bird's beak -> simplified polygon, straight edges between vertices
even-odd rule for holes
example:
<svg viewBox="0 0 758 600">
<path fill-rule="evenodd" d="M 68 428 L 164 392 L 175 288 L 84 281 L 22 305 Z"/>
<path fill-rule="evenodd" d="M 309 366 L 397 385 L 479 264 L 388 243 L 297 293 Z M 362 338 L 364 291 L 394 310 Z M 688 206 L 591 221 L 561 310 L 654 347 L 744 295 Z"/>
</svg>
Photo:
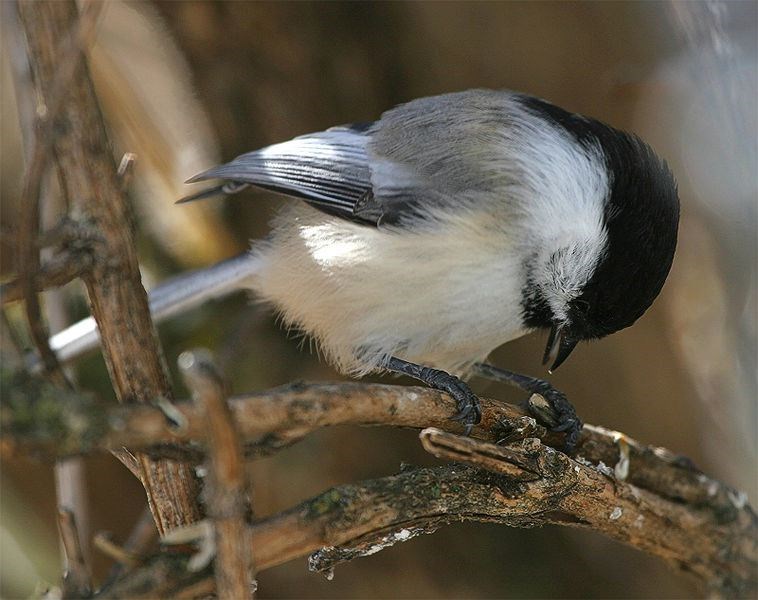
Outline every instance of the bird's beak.
<svg viewBox="0 0 758 600">
<path fill-rule="evenodd" d="M 551 328 L 543 358 L 543 364 L 553 363 L 549 370 L 550 373 L 557 369 L 569 356 L 577 344 L 578 340 L 569 335 L 565 329 L 565 325 L 561 323 L 555 323 Z"/>
</svg>

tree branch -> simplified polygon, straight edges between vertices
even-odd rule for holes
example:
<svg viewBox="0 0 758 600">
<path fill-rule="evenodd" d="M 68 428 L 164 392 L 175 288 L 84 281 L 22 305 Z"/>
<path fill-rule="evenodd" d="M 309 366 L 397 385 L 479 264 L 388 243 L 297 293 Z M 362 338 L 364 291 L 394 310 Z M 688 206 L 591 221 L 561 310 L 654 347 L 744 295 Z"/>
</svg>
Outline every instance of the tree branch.
<svg viewBox="0 0 758 600">
<path fill-rule="evenodd" d="M 186 384 L 192 391 L 200 410 L 207 422 L 209 443 L 208 473 L 204 493 L 207 512 L 213 523 L 216 553 L 215 568 L 216 592 L 219 599 L 238 600 L 252 597 L 253 586 L 251 548 L 246 529 L 245 513 L 248 503 L 247 487 L 242 448 L 231 411 L 225 400 L 224 386 L 207 351 L 184 352 L 179 358 L 179 365 Z"/>
<path fill-rule="evenodd" d="M 17 271 L 20 275 L 19 287 L 25 302 L 25 307 L 30 333 L 48 374 L 61 386 L 69 385 L 55 354 L 50 348 L 37 294 L 36 281 L 40 265 L 39 251 L 35 243 L 39 227 L 40 207 L 40 192 L 55 139 L 54 128 L 67 96 L 66 92 L 82 62 L 83 51 L 93 38 L 101 6 L 100 2 L 86 2 L 81 18 L 71 18 L 65 23 L 59 23 L 65 30 L 49 41 L 49 50 L 59 57 L 56 72 L 49 77 L 45 95 L 39 95 L 45 100 L 38 107 L 33 139 L 28 141 L 31 146 L 30 157 L 24 176 L 22 191 L 20 223 L 18 245 L 18 266 Z M 21 16 L 27 7 L 18 5 Z"/>
<path fill-rule="evenodd" d="M 253 524 L 249 530 L 256 564 L 260 571 L 313 552 L 308 562 L 311 570 L 329 573 L 337 564 L 361 556 L 366 556 L 422 533 L 432 533 L 442 525 L 463 520 L 494 522 L 517 527 L 557 524 L 592 529 L 660 557 L 672 565 L 696 576 L 713 597 L 748 597 L 756 591 L 755 571 L 758 559 L 755 515 L 746 505 L 738 508 L 734 519 L 726 521 L 709 509 L 667 500 L 572 459 L 532 438 L 504 447 L 429 429 L 422 432 L 423 445 L 435 455 L 464 461 L 474 466 L 453 465 L 407 470 L 395 476 L 335 487 L 293 508 Z M 141 567 L 138 582 L 150 581 L 160 590 L 167 585 L 162 576 L 168 559 L 178 566 L 172 584 L 198 586 L 197 573 L 188 573 L 181 558 L 161 556 Z M 122 580 L 100 593 L 103 597 L 148 597 L 145 588 L 136 589 L 133 581 Z"/>
<path fill-rule="evenodd" d="M 57 393 L 35 379 L 25 381 L 5 376 L 1 447 L 5 453 L 17 451 L 55 456 L 109 449 L 125 446 L 196 462 L 201 460 L 207 433 L 207 421 L 197 406 L 187 402 L 172 404 L 167 418 L 166 409 L 144 406 L 106 407 L 96 403 L 92 397 L 69 395 L 66 402 L 49 401 L 50 396 Z M 455 411 L 455 402 L 444 393 L 428 388 L 346 382 L 342 383 L 300 383 L 259 393 L 233 397 L 227 401 L 239 434 L 249 457 L 269 454 L 294 443 L 319 428 L 342 424 L 395 426 L 420 428 L 432 426 L 454 433 L 462 433 L 462 426 L 449 418 Z M 704 475 L 687 460 L 659 447 L 645 445 L 623 435 L 598 426 L 586 425 L 573 454 L 578 462 L 591 464 L 629 483 L 673 501 L 706 508 L 727 519 L 735 518 L 738 492 Z M 558 448 L 562 446 L 562 435 L 548 432 L 521 407 L 482 397 L 482 422 L 470 433 L 473 438 L 488 441 L 510 440 L 537 437 L 546 444 Z M 39 398 L 35 406 L 28 398 Z"/>
<path fill-rule="evenodd" d="M 66 571 L 63 578 L 64 592 L 66 597 L 84 598 L 90 596 L 92 589 L 91 574 L 81 546 L 81 538 L 77 529 L 74 512 L 67 508 L 59 508 L 58 519 L 60 534 L 64 549 L 66 562 Z"/>
<path fill-rule="evenodd" d="M 79 277 L 88 270 L 91 265 L 91 255 L 84 253 L 76 253 L 64 252 L 56 255 L 52 258 L 39 266 L 38 270 L 31 275 L 31 285 L 36 292 L 42 291 L 53 288 L 61 287 Z M 24 287 L 28 278 L 20 277 L 0 285 L 0 306 L 24 299 Z"/>
<path fill-rule="evenodd" d="M 520 446 L 506 448 L 454 435 L 428 428 L 421 433 L 422 443 L 426 450 L 440 458 L 459 461 L 491 471 L 522 482 L 519 501 L 535 500 L 534 512 L 539 521 L 588 528 L 659 557 L 675 567 L 693 574 L 713 593 L 738 597 L 749 596 L 757 590 L 756 569 L 758 565 L 758 524 L 756 516 L 743 500 L 733 497 L 734 518 L 724 522 L 719 514 L 695 505 L 672 501 L 622 481 L 610 474 L 578 462 L 532 439 L 524 440 Z"/>
<path fill-rule="evenodd" d="M 230 399 L 227 403 L 238 433 L 251 456 L 269 453 L 295 442 L 317 428 L 340 424 L 422 427 L 433 424 L 438 430 L 425 430 L 422 439 L 428 450 L 439 456 L 485 468 L 501 477 L 453 467 L 409 473 L 355 486 L 335 488 L 295 508 L 255 524 L 250 531 L 256 567 L 261 570 L 328 545 L 341 547 L 318 553 L 313 564 L 325 568 L 345 558 L 366 553 L 456 519 L 492 520 L 515 526 L 555 523 L 591 528 L 685 567 L 724 595 L 740 596 L 737 591 L 755 586 L 752 568 L 756 566 L 758 523 L 744 496 L 701 473 L 686 460 L 660 448 L 645 446 L 618 433 L 586 425 L 572 459 L 554 449 L 563 443 L 559 435 L 548 433 L 519 407 L 482 398 L 482 421 L 467 439 L 439 431 L 461 432 L 461 425 L 450 420 L 456 405 L 447 395 L 432 389 L 349 382 L 337 384 L 300 384 Z M 38 390 L 11 381 L 4 395 L 2 439 L 5 450 L 79 450 L 106 449 L 122 445 L 198 459 L 207 443 L 208 420 L 203 409 L 186 402 L 156 407 L 134 406 L 103 409 L 91 399 L 75 409 L 73 402 L 47 401 L 45 387 Z M 447 486 L 459 496 L 444 495 L 446 505 L 438 504 L 440 486 Z M 39 415 L 30 409 L 29 398 L 40 398 Z M 193 586 L 200 581 L 195 573 L 185 574 Z M 67 407 L 60 416 L 52 413 L 51 408 Z M 488 443 L 508 439 L 507 446 Z M 137 580 L 150 576 L 142 571 Z"/>
<path fill-rule="evenodd" d="M 93 254 L 95 259 L 91 270 L 84 278 L 92 311 L 102 336 L 104 355 L 118 399 L 123 402 L 146 402 L 156 398 L 171 398 L 172 394 L 161 350 L 149 313 L 146 294 L 141 282 L 133 237 L 132 221 L 116 170 L 102 117 L 86 65 L 81 65 L 67 88 L 56 125 L 60 127 L 53 143 L 65 194 L 78 202 L 77 208 L 98 235 Z M 29 54 L 38 93 L 50 102 L 60 58 L 57 54 L 60 44 L 77 20 L 76 2 L 68 0 L 56 2 L 21 2 L 18 7 L 29 45 Z M 165 460 L 153 461 L 144 456 L 136 456 L 139 472 L 160 532 L 195 521 L 202 516 L 197 503 L 198 487 L 190 467 Z M 120 457 L 130 464 L 121 452 Z"/>
</svg>

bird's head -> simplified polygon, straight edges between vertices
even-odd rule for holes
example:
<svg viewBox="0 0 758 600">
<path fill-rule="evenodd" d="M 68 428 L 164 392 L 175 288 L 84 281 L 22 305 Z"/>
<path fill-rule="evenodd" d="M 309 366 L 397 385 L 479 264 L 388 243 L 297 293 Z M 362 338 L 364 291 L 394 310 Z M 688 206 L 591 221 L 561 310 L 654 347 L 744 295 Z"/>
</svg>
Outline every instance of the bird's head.
<svg viewBox="0 0 758 600">
<path fill-rule="evenodd" d="M 580 341 L 601 338 L 631 325 L 648 309 L 661 290 L 672 264 L 677 238 L 679 203 L 676 182 L 666 163 L 646 144 L 634 136 L 614 129 L 600 122 L 567 113 L 555 113 L 551 104 L 539 109 L 574 136 L 578 143 L 599 149 L 607 174 L 607 187 L 600 222 L 566 236 L 533 261 L 525 313 L 526 325 L 550 330 L 543 361 L 554 370 L 565 360 Z"/>
</svg>

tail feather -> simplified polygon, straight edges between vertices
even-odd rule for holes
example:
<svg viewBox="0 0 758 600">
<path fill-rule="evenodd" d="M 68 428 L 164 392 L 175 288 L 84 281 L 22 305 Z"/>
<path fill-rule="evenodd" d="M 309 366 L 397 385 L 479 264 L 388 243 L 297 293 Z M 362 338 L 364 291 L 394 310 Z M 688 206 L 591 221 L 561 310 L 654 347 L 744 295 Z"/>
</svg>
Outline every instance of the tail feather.
<svg viewBox="0 0 758 600">
<path fill-rule="evenodd" d="M 214 197 L 231 195 L 250 187 L 249 183 L 231 181 L 184 197 L 174 202 L 177 204 L 182 204 L 199 200 L 209 199 Z M 202 174 L 187 180 L 187 183 L 203 180 Z"/>
<path fill-rule="evenodd" d="M 193 308 L 211 299 L 227 296 L 239 290 L 247 288 L 250 281 L 260 270 L 262 262 L 250 253 L 246 252 L 208 267 L 180 275 L 160 284 L 149 292 L 150 309 L 154 322 L 159 323 L 175 315 Z M 49 341 L 51 347 L 57 354 L 60 362 L 69 362 L 99 346 L 100 342 L 99 332 L 93 318 L 89 317 L 52 336 Z"/>
</svg>

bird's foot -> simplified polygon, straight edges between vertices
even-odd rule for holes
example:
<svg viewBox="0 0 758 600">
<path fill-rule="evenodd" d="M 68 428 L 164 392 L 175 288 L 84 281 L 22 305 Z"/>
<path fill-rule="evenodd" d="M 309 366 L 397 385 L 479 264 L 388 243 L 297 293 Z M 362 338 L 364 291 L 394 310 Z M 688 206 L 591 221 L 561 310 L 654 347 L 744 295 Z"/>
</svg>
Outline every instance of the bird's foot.
<svg viewBox="0 0 758 600">
<path fill-rule="evenodd" d="M 458 411 L 450 420 L 458 421 L 465 426 L 465 435 L 469 435 L 473 427 L 481 421 L 481 406 L 480 401 L 467 384 L 458 378 L 444 371 L 428 368 L 423 369 L 429 373 L 423 373 L 428 377 L 423 379 L 429 385 L 434 388 L 446 392 L 455 399 Z"/>
<path fill-rule="evenodd" d="M 564 394 L 545 381 L 536 379 L 534 384 L 527 390 L 533 394 L 527 401 L 528 410 L 537 420 L 549 427 L 551 431 L 565 433 L 564 448 L 566 452 L 572 451 L 578 441 L 583 425 L 577 414 L 575 409 Z"/>
<path fill-rule="evenodd" d="M 565 395 L 546 381 L 499 368 L 486 363 L 476 363 L 473 367 L 474 373 L 487 379 L 504 382 L 515 386 L 533 395 L 526 402 L 528 412 L 542 424 L 548 427 L 553 431 L 565 433 L 564 451 L 569 452 L 575 447 L 584 423 L 578 418 L 574 408 Z"/>
<path fill-rule="evenodd" d="M 469 386 L 457 377 L 444 371 L 412 363 L 392 356 L 387 363 L 387 368 L 395 372 L 405 374 L 424 382 L 431 387 L 447 393 L 456 401 L 457 412 L 451 419 L 459 422 L 465 426 L 465 434 L 469 435 L 474 425 L 478 424 L 481 419 L 481 407 L 479 399 L 472 391 Z"/>
</svg>

